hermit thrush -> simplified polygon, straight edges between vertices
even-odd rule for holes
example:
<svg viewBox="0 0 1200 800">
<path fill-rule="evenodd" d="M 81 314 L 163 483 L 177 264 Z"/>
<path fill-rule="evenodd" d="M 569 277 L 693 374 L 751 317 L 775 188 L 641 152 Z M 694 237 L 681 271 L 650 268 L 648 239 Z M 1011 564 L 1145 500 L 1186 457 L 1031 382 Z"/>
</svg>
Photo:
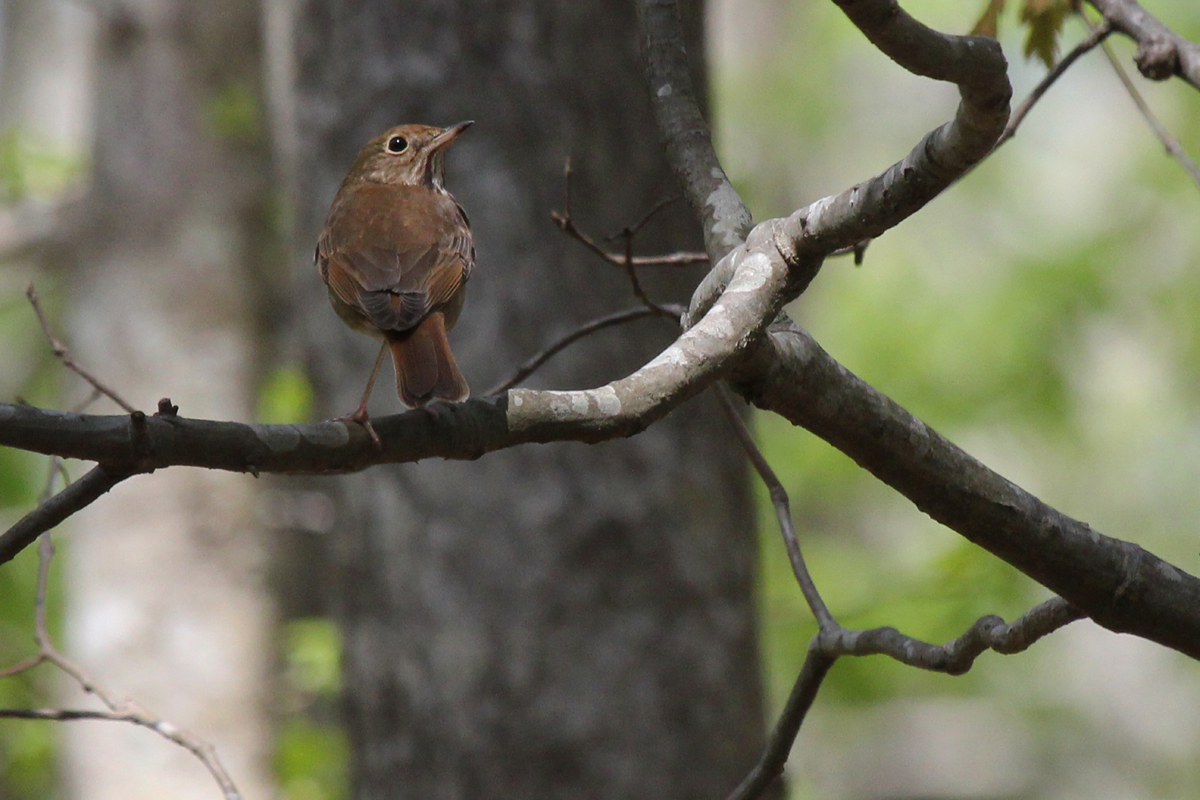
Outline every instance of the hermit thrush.
<svg viewBox="0 0 1200 800">
<path fill-rule="evenodd" d="M 386 351 L 390 348 L 395 368 L 399 398 L 408 407 L 420 407 L 435 399 L 459 402 L 469 397 L 469 389 L 455 362 L 446 335 L 457 319 L 463 304 L 465 286 L 474 265 L 474 250 L 467 216 L 444 187 L 444 148 L 473 123 L 466 121 L 445 129 L 416 124 L 397 126 L 371 141 L 361 150 L 334 199 L 317 246 L 315 260 L 337 314 L 350 326 L 384 341 L 357 411 L 343 419 L 361 422 L 374 437 L 365 408 Z"/>
</svg>

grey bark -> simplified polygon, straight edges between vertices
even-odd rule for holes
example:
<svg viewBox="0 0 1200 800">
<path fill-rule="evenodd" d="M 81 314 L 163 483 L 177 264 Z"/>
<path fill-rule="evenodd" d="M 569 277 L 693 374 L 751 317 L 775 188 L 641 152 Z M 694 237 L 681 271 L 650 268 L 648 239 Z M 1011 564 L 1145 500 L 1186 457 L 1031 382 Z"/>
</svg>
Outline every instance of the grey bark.
<svg viewBox="0 0 1200 800">
<path fill-rule="evenodd" d="M 560 444 L 495 453 L 480 462 L 382 466 L 338 482 L 339 525 L 332 550 L 337 610 L 345 640 L 346 718 L 353 745 L 355 797 L 712 797 L 732 788 L 757 756 L 763 739 L 752 602 L 753 526 L 743 462 L 714 402 L 701 398 L 633 440 L 596 445 Z M 447 185 L 471 215 L 479 256 L 462 320 L 450 339 L 473 388 L 490 386 L 548 341 L 583 321 L 629 305 L 631 294 L 623 275 L 556 233 L 547 212 L 561 206 L 563 160 L 574 157 L 578 221 L 602 233 L 617 229 L 677 190 L 657 142 L 639 65 L 633 5 L 594 2 L 395 3 L 308 1 L 299 16 L 301 146 L 298 243 L 312 242 L 338 182 L 360 144 L 395 122 L 478 122 L 449 152 Z M 303 300 L 313 375 L 325 415 L 349 412 L 371 365 L 374 343 L 341 328 L 309 263 L 303 263 Z M 534 384 L 567 388 L 593 386 L 629 372 L 671 341 L 675 333 L 660 320 L 600 335 L 543 369 Z M 640 243 L 650 250 L 692 247 L 698 238 L 684 207 L 669 210 Z M 677 270 L 649 282 L 657 298 L 684 299 L 698 273 Z M 380 413 L 398 410 L 387 380 L 382 380 L 374 406 Z M 693 53 L 701 53 L 693 16 Z"/>
</svg>

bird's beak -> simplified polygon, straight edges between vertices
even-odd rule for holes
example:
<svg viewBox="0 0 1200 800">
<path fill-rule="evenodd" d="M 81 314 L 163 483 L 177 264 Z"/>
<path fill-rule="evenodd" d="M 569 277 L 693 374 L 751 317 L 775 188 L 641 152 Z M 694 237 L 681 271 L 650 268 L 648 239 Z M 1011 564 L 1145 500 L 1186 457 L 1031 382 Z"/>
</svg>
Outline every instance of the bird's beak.
<svg viewBox="0 0 1200 800">
<path fill-rule="evenodd" d="M 448 127 L 435 137 L 431 143 L 431 150 L 438 150 L 451 142 L 458 137 L 461 133 L 474 124 L 474 120 L 467 120 Z"/>
</svg>

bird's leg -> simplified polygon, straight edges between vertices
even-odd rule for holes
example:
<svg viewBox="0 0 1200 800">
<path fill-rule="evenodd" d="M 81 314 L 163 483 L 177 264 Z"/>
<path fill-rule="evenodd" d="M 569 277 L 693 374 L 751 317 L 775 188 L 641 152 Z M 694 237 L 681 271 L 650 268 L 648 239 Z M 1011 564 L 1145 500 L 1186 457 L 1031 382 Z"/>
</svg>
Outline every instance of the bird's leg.
<svg viewBox="0 0 1200 800">
<path fill-rule="evenodd" d="M 354 422 L 363 426 L 366 430 L 377 448 L 382 449 L 381 442 L 370 421 L 367 409 L 368 402 L 375 382 L 389 347 L 389 343 L 385 340 L 378 354 L 360 403 L 355 411 L 348 415 L 336 418 L 335 421 Z"/>
</svg>

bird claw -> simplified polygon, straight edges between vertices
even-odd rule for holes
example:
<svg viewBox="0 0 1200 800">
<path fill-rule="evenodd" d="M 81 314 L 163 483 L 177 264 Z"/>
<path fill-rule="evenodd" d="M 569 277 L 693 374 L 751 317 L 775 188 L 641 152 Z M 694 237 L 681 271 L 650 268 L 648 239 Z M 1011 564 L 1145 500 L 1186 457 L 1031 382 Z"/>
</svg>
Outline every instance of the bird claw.
<svg viewBox="0 0 1200 800">
<path fill-rule="evenodd" d="M 382 443 L 371 422 L 365 407 L 360 406 L 356 411 L 351 414 L 335 418 L 331 421 L 347 423 L 345 422 L 352 422 L 361 425 L 369 435 L 374 445 L 377 450 L 382 450 Z"/>
</svg>

